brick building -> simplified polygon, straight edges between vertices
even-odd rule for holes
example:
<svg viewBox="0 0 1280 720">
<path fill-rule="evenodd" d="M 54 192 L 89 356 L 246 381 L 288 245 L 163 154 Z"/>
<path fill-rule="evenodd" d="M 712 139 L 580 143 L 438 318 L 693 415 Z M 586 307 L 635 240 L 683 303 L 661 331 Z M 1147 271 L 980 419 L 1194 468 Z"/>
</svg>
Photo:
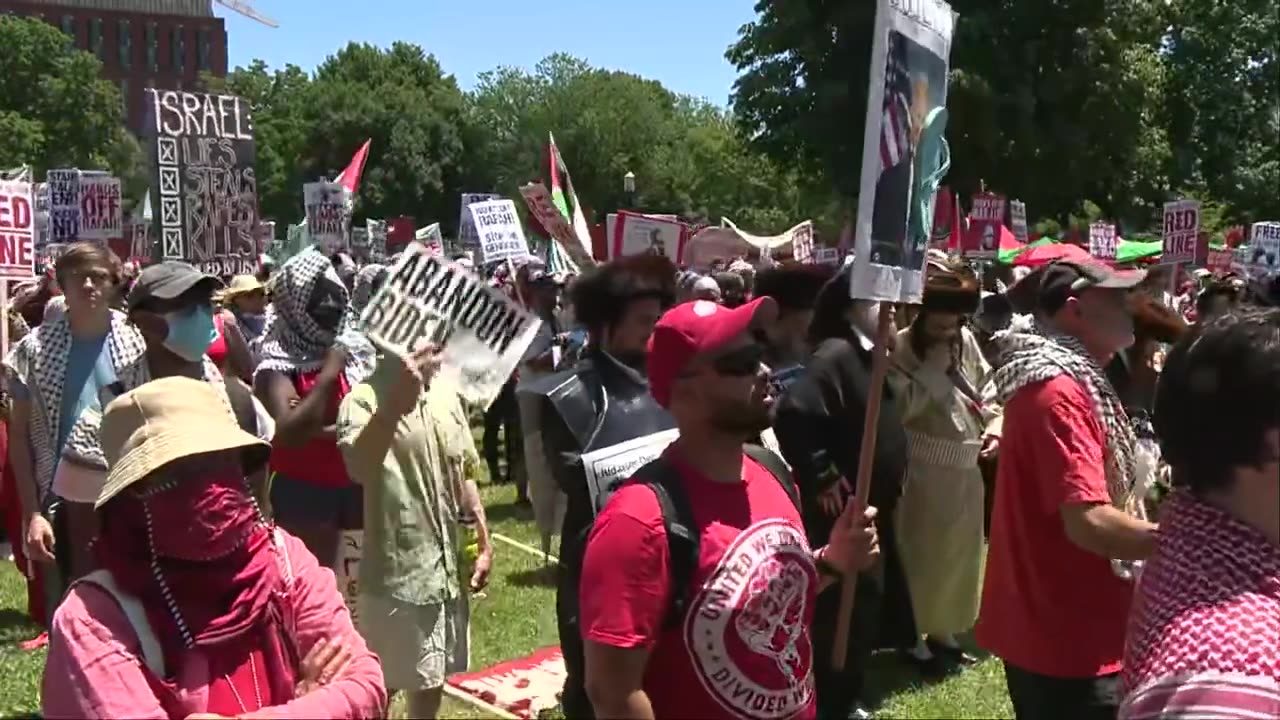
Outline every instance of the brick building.
<svg viewBox="0 0 1280 720">
<path fill-rule="evenodd" d="M 223 20 L 213 14 L 211 0 L 0 0 L 0 12 L 41 18 L 74 38 L 74 45 L 97 56 L 103 65 L 103 74 L 120 87 L 125 103 L 126 122 L 129 128 L 140 135 L 146 124 L 145 88 L 197 89 L 199 76 L 206 72 L 219 77 L 227 73 L 227 37 Z"/>
</svg>

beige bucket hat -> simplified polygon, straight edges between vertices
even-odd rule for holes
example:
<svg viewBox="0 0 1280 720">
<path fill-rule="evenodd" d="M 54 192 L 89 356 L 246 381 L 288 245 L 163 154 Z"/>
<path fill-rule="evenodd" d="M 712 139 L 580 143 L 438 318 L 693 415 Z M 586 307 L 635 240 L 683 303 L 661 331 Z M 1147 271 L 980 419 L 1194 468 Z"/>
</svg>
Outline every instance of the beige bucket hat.
<svg viewBox="0 0 1280 720">
<path fill-rule="evenodd" d="M 266 463 L 270 450 L 269 444 L 242 430 L 213 386 L 207 382 L 184 377 L 171 377 L 151 381 L 113 400 L 104 411 L 100 431 L 100 443 L 109 468 L 107 478 L 95 504 L 98 509 L 121 492 L 172 461 L 197 454 L 238 449 L 246 451 L 246 473 Z"/>
<path fill-rule="evenodd" d="M 237 296 L 267 289 L 254 275 L 238 275 L 233 277 L 229 285 L 215 293 L 214 297 L 217 302 L 228 302 Z"/>
</svg>

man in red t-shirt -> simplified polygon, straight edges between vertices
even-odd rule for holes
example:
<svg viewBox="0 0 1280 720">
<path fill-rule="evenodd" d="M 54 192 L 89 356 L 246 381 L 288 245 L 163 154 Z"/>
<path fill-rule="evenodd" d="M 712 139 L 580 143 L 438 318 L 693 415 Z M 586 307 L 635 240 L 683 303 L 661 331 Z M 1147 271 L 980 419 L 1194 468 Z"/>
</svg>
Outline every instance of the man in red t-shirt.
<svg viewBox="0 0 1280 720">
<path fill-rule="evenodd" d="M 1118 399 L 1101 369 L 1117 351 L 1133 343 L 1133 328 L 1126 293 L 1143 279 L 1143 271 L 1117 272 L 1096 263 L 1056 262 L 1043 270 L 1037 303 L 1041 325 L 1031 332 L 1008 335 L 1003 364 L 994 378 L 1006 408 L 981 612 L 976 628 L 977 643 L 1004 660 L 1009 692 L 1018 718 L 1114 718 L 1120 698 L 1118 680 L 1132 589 L 1130 567 L 1112 560 L 1141 561 L 1152 552 L 1155 526 L 1141 518 L 1140 499 L 1132 496 L 1134 435 Z"/>
<path fill-rule="evenodd" d="M 751 333 L 777 316 L 775 301 L 763 297 L 733 310 L 709 301 L 695 301 L 672 308 L 656 325 L 649 343 L 648 370 L 652 396 L 675 417 L 680 436 L 663 454 L 685 494 L 700 548 L 683 618 L 667 623 L 672 600 L 671 561 L 662 512 L 652 486 L 626 483 L 614 493 L 595 522 L 583 562 L 579 618 L 586 649 L 586 688 L 598 718 L 814 718 L 815 711 L 809 626 L 817 593 L 850 572 L 867 567 L 877 551 L 872 509 L 847 505 L 823 549 L 810 550 L 798 511 L 780 480 L 743 453 L 743 442 L 769 426 L 769 400 L 762 348 Z"/>
</svg>

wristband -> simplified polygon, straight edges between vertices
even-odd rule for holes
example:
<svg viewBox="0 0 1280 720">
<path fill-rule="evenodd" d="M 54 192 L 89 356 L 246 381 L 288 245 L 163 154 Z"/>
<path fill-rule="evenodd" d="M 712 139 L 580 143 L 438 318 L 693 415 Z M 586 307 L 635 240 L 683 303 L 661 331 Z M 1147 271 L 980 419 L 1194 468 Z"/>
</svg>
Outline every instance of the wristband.
<svg viewBox="0 0 1280 720">
<path fill-rule="evenodd" d="M 825 557 L 826 545 L 814 554 L 814 563 L 820 575 L 826 576 L 838 580 L 844 580 L 844 573 L 829 562 Z"/>
</svg>

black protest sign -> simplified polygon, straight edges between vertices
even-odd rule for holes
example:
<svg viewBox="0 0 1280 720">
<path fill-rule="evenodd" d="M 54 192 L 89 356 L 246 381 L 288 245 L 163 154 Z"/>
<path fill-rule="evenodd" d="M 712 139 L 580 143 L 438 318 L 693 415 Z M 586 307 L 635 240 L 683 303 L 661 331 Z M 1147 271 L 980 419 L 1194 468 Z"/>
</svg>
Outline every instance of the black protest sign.
<svg viewBox="0 0 1280 720">
<path fill-rule="evenodd" d="M 157 208 L 155 219 L 156 259 L 186 260 L 207 273 L 220 275 L 251 274 L 255 269 L 259 250 L 254 137 L 249 103 L 240 97 L 166 90 L 148 90 L 150 110 L 148 141 L 151 145 L 153 207 Z"/>
</svg>

